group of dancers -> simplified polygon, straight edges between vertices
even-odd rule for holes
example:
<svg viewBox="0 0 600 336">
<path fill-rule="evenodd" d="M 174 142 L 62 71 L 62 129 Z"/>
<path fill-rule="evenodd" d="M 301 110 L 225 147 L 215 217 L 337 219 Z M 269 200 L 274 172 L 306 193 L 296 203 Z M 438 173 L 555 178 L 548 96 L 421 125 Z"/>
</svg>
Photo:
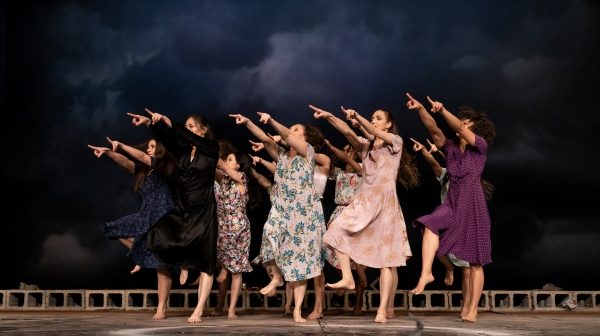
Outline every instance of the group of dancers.
<svg viewBox="0 0 600 336">
<path fill-rule="evenodd" d="M 365 267 L 380 269 L 380 303 L 374 322 L 383 323 L 394 316 L 393 301 L 398 282 L 397 267 L 404 266 L 412 255 L 407 236 L 405 221 L 396 190 L 397 181 L 408 190 L 419 185 L 419 173 L 411 154 L 406 150 L 390 112 L 377 109 L 368 120 L 353 109 L 341 108 L 341 117 L 309 104 L 315 119 L 326 121 L 345 137 L 347 144 L 341 149 L 328 142 L 317 127 L 307 124 L 284 126 L 267 113 L 258 112 L 258 124 L 242 114 L 229 114 L 236 125 L 246 128 L 254 137 L 250 142 L 254 151 L 265 151 L 270 159 L 241 152 L 225 140 L 215 140 L 206 119 L 199 115 L 190 115 L 182 125 L 164 115 L 146 109 L 146 114 L 128 113 L 134 126 L 147 126 L 153 136 L 141 149 L 107 138 L 111 146 L 89 146 L 97 157 L 107 156 L 135 176 L 135 189 L 143 197 L 140 212 L 105 224 L 105 236 L 117 239 L 130 249 L 129 255 L 136 265 L 132 272 L 146 267 L 157 271 L 158 304 L 154 319 L 165 319 L 173 272 L 180 272 L 179 283 L 186 284 L 189 267 L 198 270 L 198 303 L 187 322 L 200 323 L 214 277 L 226 291 L 227 278 L 231 278 L 228 318 L 236 318 L 236 307 L 242 284 L 242 273 L 253 271 L 250 260 L 250 223 L 245 210 L 260 201 L 259 186 L 267 189 L 271 207 L 263 229 L 260 253 L 252 262 L 263 266 L 271 280 L 260 292 L 270 297 L 286 283 L 286 311 L 294 304 L 292 315 L 295 322 L 304 322 L 301 309 L 309 279 L 314 279 L 315 305 L 308 319 L 322 318 L 324 287 L 339 290 L 356 290 L 359 299 L 366 285 Z M 463 321 L 476 323 L 478 306 L 484 283 L 483 266 L 491 262 L 490 220 L 486 200 L 492 187 L 481 178 L 489 147 L 495 136 L 494 126 L 486 114 L 463 106 L 455 116 L 440 102 L 426 97 L 432 107 L 428 110 L 407 92 L 407 108 L 416 112 L 430 134 L 429 148 L 411 137 L 413 151 L 422 153 L 442 185 L 441 204 L 431 213 L 413 220 L 413 226 L 423 231 L 421 276 L 412 293 L 418 295 L 433 281 L 432 266 L 435 255 L 446 267 L 445 284 L 452 284 L 454 267 L 462 268 L 462 307 L 460 316 Z M 328 177 L 335 180 L 335 210 L 326 222 L 321 202 Z M 326 261 L 339 270 L 342 280 L 325 284 L 323 268 Z M 438 114 L 455 134 L 444 134 L 432 114 Z M 275 136 L 261 129 L 260 124 L 270 126 Z M 333 161 L 343 163 L 335 168 Z M 354 280 L 353 269 L 359 278 Z"/>
</svg>

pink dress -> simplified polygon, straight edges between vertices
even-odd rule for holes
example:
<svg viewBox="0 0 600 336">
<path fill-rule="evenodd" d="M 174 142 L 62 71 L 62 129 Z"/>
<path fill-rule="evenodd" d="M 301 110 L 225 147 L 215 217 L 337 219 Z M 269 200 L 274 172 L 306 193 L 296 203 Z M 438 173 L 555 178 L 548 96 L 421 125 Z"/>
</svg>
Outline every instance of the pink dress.
<svg viewBox="0 0 600 336">
<path fill-rule="evenodd" d="M 357 263 L 374 268 L 405 266 L 407 257 L 412 256 L 407 236 L 405 222 L 396 191 L 396 181 L 402 148 L 403 141 L 401 137 L 396 134 L 391 145 L 385 144 L 378 148 L 370 148 L 371 142 L 361 137 L 361 156 L 363 164 L 363 178 L 359 191 L 349 204 L 330 225 L 323 238 L 324 243 L 346 254 Z"/>
</svg>

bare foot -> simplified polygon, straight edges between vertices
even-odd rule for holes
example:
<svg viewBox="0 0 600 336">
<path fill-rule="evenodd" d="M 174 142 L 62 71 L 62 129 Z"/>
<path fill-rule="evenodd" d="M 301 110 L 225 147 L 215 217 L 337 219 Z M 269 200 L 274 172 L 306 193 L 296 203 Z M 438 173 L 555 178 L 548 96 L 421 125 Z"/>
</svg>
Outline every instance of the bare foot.
<svg viewBox="0 0 600 336">
<path fill-rule="evenodd" d="M 270 283 L 265 287 L 260 290 L 260 293 L 264 295 L 271 296 L 275 295 L 276 288 L 282 286 L 284 283 L 281 277 L 274 276 Z"/>
<path fill-rule="evenodd" d="M 141 266 L 139 265 L 135 265 L 135 266 L 130 272 L 130 274 L 133 274 L 139 272 L 141 270 Z"/>
<path fill-rule="evenodd" d="M 221 309 L 216 309 L 212 311 L 209 315 L 209 316 L 214 317 L 222 316 L 223 314 L 223 310 Z"/>
<path fill-rule="evenodd" d="M 307 317 L 307 319 L 312 320 L 319 319 L 323 318 L 323 315 L 321 311 L 312 311 Z"/>
<path fill-rule="evenodd" d="M 239 317 L 234 313 L 228 313 L 228 319 L 236 319 Z"/>
<path fill-rule="evenodd" d="M 333 284 L 329 284 L 329 283 L 325 285 L 326 287 L 334 289 L 341 289 L 354 290 L 355 288 L 355 284 L 353 279 L 343 279 L 338 282 Z"/>
<path fill-rule="evenodd" d="M 384 313 L 380 313 L 378 312 L 374 320 L 375 323 L 387 323 L 387 319 L 385 314 Z"/>
<path fill-rule="evenodd" d="M 181 268 L 179 280 L 180 285 L 184 285 L 186 283 L 188 276 L 188 269 L 186 268 Z"/>
<path fill-rule="evenodd" d="M 152 319 L 155 320 L 159 320 L 166 319 L 166 313 L 163 311 L 158 311 L 153 315 Z"/>
<path fill-rule="evenodd" d="M 306 322 L 306 319 L 302 318 L 302 316 L 300 312 L 296 313 L 295 311 L 294 314 L 294 321 L 297 323 L 302 323 Z"/>
<path fill-rule="evenodd" d="M 395 317 L 395 313 L 394 309 L 386 309 L 386 318 L 389 319 L 394 319 Z"/>
<path fill-rule="evenodd" d="M 226 280 L 227 274 L 227 269 L 224 267 L 222 267 L 219 274 L 216 279 L 217 282 L 220 283 Z"/>
<path fill-rule="evenodd" d="M 285 317 L 288 316 L 292 315 L 292 312 L 291 307 L 286 307 L 284 310 L 283 316 Z"/>
<path fill-rule="evenodd" d="M 411 293 L 417 295 L 422 293 L 425 288 L 426 285 L 434 281 L 434 278 L 432 274 L 427 274 L 429 275 L 421 275 L 421 277 L 420 277 L 417 285 L 414 289 L 410 291 Z"/>
<path fill-rule="evenodd" d="M 447 268 L 444 280 L 444 282 L 447 286 L 451 286 L 453 284 L 454 278 L 454 269 L 452 268 Z"/>
<path fill-rule="evenodd" d="M 193 313 L 187 320 L 188 323 L 198 323 L 202 322 L 201 317 L 202 313 L 195 310 Z"/>
<path fill-rule="evenodd" d="M 463 307 L 461 310 L 460 316 L 461 320 L 465 318 L 464 317 L 468 315 L 468 309 L 467 307 Z"/>
<path fill-rule="evenodd" d="M 476 323 L 477 321 L 477 311 L 474 312 L 466 314 L 461 317 L 464 323 L 465 322 L 472 323 Z"/>
</svg>

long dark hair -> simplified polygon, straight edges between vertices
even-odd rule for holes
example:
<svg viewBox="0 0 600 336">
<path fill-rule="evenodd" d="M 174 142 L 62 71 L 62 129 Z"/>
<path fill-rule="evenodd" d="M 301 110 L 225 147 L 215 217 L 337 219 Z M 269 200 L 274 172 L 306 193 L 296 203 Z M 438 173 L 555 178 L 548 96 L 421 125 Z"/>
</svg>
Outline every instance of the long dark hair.
<svg viewBox="0 0 600 336">
<path fill-rule="evenodd" d="M 188 116 L 188 120 L 190 118 L 192 119 L 198 124 L 207 128 L 207 132 L 206 132 L 204 137 L 208 139 L 214 139 L 214 135 L 211 129 L 207 119 L 204 115 L 197 114 L 193 114 Z"/>
<path fill-rule="evenodd" d="M 238 171 L 244 173 L 246 177 L 247 183 L 247 191 L 248 197 L 247 209 L 254 210 L 260 207 L 262 200 L 262 195 L 261 195 L 258 183 L 252 173 L 252 161 L 250 157 L 245 153 L 238 151 L 234 151 L 230 153 L 234 155 L 238 164 L 240 166 Z"/>
<path fill-rule="evenodd" d="M 139 193 L 146 177 L 152 170 L 166 177 L 173 188 L 175 179 L 177 167 L 175 157 L 168 151 L 164 145 L 155 139 L 151 138 L 144 143 L 133 147 L 145 152 L 151 140 L 154 140 L 156 144 L 154 158 L 153 166 L 151 167 L 143 164 L 138 167 L 142 167 L 137 170 L 135 177 L 134 190 Z"/>
<path fill-rule="evenodd" d="M 416 187 L 420 184 L 419 177 L 419 172 L 414 158 L 404 147 L 401 154 L 400 163 L 398 170 L 397 179 L 406 190 Z M 391 126 L 388 131 L 396 135 L 399 135 L 396 125 L 394 121 L 393 116 L 390 112 L 383 110 L 377 110 L 383 112 L 387 119 L 391 124 Z M 370 145 L 373 146 L 373 141 Z"/>
</svg>

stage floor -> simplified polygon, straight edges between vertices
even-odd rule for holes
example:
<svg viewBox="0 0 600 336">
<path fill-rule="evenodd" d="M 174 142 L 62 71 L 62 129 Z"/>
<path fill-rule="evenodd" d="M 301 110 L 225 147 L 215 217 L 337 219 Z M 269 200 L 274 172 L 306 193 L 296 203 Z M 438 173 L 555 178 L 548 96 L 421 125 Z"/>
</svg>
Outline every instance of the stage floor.
<svg viewBox="0 0 600 336">
<path fill-rule="evenodd" d="M 580 313 L 576 312 L 503 314 L 486 312 L 480 313 L 478 324 L 463 323 L 455 313 L 416 313 L 412 318 L 405 312 L 396 312 L 397 317 L 384 324 L 373 323 L 374 314 L 366 313 L 361 316 L 353 316 L 349 314 L 326 315 L 322 320 L 312 320 L 305 323 L 294 323 L 291 318 L 269 312 L 239 312 L 238 319 L 230 320 L 225 317 L 203 317 L 202 323 L 193 325 L 185 322 L 189 312 L 175 312 L 170 314 L 168 319 L 157 321 L 151 320 L 152 312 L 130 312 L 126 311 L 110 312 L 25 312 L 5 311 L 0 314 L 0 335 L 35 335 L 39 336 L 62 335 L 221 335 L 229 334 L 236 335 L 445 335 L 491 335 L 495 336 L 516 335 L 600 335 L 600 313 Z M 419 332 L 416 320 L 423 324 L 423 329 Z"/>
</svg>

